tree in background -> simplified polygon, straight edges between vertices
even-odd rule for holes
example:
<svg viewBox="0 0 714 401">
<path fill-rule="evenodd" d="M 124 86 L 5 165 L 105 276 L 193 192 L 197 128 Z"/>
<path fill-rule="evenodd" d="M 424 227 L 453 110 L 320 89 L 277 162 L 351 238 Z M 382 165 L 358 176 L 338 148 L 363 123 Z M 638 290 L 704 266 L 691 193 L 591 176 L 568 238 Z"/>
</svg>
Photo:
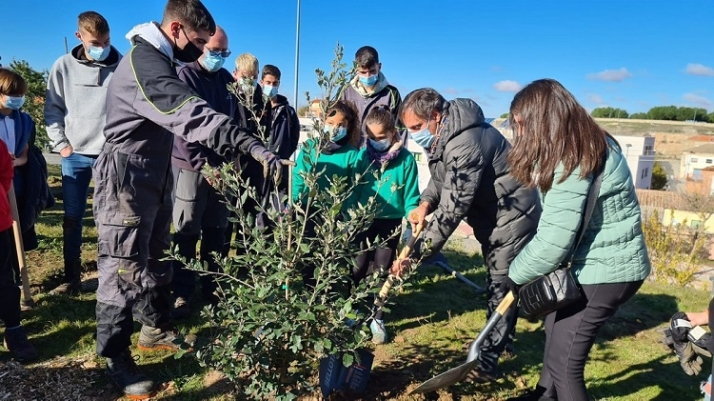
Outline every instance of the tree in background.
<svg viewBox="0 0 714 401">
<path fill-rule="evenodd" d="M 678 109 L 676 106 L 658 106 L 651 108 L 648 112 L 650 119 L 656 120 L 660 120 L 677 121 Z"/>
<path fill-rule="evenodd" d="M 504 113 L 500 115 L 500 118 L 504 118 L 504 119 L 509 117 L 509 113 Z"/>
<path fill-rule="evenodd" d="M 654 190 L 662 190 L 666 185 L 668 181 L 666 172 L 661 163 L 656 161 L 654 164 L 652 171 L 652 176 L 650 188 Z"/>
<path fill-rule="evenodd" d="M 640 113 L 634 113 L 628 118 L 633 119 L 650 119 L 649 115 L 646 113 L 638 112 Z"/>
<path fill-rule="evenodd" d="M 307 117 L 309 112 L 309 105 L 305 105 L 298 107 L 297 112 L 298 116 L 301 117 Z"/>
<path fill-rule="evenodd" d="M 46 132 L 44 113 L 44 108 L 48 74 L 48 70 L 38 71 L 32 68 L 26 60 L 13 60 L 8 67 L 18 73 L 27 81 L 28 87 L 28 91 L 26 95 L 26 101 L 23 110 L 31 116 L 36 125 L 37 134 L 35 145 L 39 148 L 44 150 L 49 144 L 49 139 Z"/>
<path fill-rule="evenodd" d="M 629 116 L 628 112 L 622 109 L 610 107 L 599 107 L 601 108 L 596 108 L 591 112 L 591 116 L 595 118 L 628 118 Z"/>
</svg>

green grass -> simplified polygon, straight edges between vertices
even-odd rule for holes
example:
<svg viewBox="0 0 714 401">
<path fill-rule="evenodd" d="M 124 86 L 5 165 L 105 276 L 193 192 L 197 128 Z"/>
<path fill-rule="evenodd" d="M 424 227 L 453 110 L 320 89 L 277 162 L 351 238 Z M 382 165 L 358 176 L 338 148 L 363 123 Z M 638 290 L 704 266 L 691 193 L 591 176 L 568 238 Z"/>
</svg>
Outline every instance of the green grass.
<svg viewBox="0 0 714 401">
<path fill-rule="evenodd" d="M 461 346 L 473 339 L 484 325 L 486 299 L 438 267 L 424 265 L 410 286 L 391 298 L 396 302 L 385 319 L 393 341 L 375 350 L 376 359 L 366 399 L 422 400 L 426 399 L 503 400 L 537 383 L 542 356 L 544 336 L 541 323 L 519 319 L 514 355 L 503 358 L 501 367 L 506 377 L 490 385 L 459 384 L 436 395 L 407 397 L 406 392 L 421 382 L 464 361 L 466 355 Z M 687 376 L 680 369 L 676 358 L 660 342 L 660 330 L 677 310 L 705 310 L 711 295 L 707 292 L 646 282 L 641 291 L 603 328 L 586 368 L 587 385 L 594 400 L 691 400 L 700 398 L 698 385 L 705 375 L 695 378 Z M 108 382 L 101 373 L 102 361 L 94 354 L 95 342 L 94 293 L 74 298 L 47 295 L 46 291 L 54 285 L 62 268 L 61 203 L 57 168 L 52 167 L 53 192 L 58 196 L 58 205 L 44 213 L 37 227 L 41 240 L 40 248 L 27 254 L 36 307 L 23 315 L 23 321 L 40 353 L 40 360 L 27 366 L 29 374 L 48 375 L 79 369 L 95 378 L 93 387 L 86 389 L 87 393 L 99 394 L 99 399 L 110 399 L 118 394 L 107 388 Z M 154 378 L 173 384 L 156 399 L 177 400 L 233 399 L 226 393 L 226 384 L 219 383 L 206 384 L 206 372 L 190 355 L 176 360 L 167 353 L 140 353 L 142 368 Z M 480 256 L 468 254 L 453 243 L 446 252 L 450 265 L 479 285 L 485 285 L 486 275 Z M 97 233 L 91 222 L 91 205 L 87 211 L 83 257 L 86 262 L 95 261 Z M 207 327 L 197 317 L 178 325 L 180 329 L 207 335 Z M 93 362 L 88 364 L 54 366 L 67 358 Z M 95 275 L 96 263 L 86 263 L 85 278 Z M 8 361 L 9 353 L 0 348 L 0 362 Z"/>
</svg>

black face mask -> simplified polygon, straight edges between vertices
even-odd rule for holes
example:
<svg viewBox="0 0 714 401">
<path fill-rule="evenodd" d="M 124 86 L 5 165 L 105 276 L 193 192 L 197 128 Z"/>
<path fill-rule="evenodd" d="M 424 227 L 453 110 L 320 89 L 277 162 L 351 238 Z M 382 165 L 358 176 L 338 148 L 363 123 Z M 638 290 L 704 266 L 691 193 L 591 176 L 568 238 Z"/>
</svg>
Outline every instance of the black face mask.
<svg viewBox="0 0 714 401">
<path fill-rule="evenodd" d="M 183 49 L 179 49 L 175 46 L 173 50 L 175 58 L 180 61 L 186 63 L 191 63 L 197 61 L 203 53 L 193 42 L 189 41 Z"/>
</svg>

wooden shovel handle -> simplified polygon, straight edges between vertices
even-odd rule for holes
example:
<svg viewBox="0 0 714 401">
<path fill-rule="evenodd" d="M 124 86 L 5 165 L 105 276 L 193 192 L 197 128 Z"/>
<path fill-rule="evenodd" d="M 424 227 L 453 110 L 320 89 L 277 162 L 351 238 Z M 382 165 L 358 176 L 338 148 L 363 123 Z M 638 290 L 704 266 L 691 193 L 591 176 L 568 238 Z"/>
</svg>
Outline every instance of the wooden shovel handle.
<svg viewBox="0 0 714 401">
<path fill-rule="evenodd" d="M 398 260 L 408 258 L 417 239 L 421 233 L 424 227 L 424 222 L 422 222 L 417 225 L 416 230 L 415 230 L 398 256 Z M 393 286 L 397 277 L 390 273 L 387 279 L 379 292 L 379 296 L 375 303 L 381 303 L 378 307 L 383 305 L 389 292 Z"/>
</svg>

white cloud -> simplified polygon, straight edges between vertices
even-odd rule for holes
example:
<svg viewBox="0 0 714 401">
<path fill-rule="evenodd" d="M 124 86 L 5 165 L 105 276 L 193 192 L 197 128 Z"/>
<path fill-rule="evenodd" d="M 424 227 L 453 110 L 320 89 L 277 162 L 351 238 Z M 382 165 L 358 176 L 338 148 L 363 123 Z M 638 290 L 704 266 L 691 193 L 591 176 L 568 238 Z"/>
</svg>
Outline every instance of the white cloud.
<svg viewBox="0 0 714 401">
<path fill-rule="evenodd" d="M 514 93 L 519 91 L 522 87 L 522 85 L 515 81 L 509 80 L 504 80 L 498 82 L 493 85 L 494 89 L 501 92 L 510 92 Z"/>
<path fill-rule="evenodd" d="M 620 82 L 628 78 L 632 77 L 632 74 L 624 67 L 617 70 L 606 70 L 596 73 L 587 74 L 587 78 L 591 80 L 596 80 L 610 82 Z"/>
<path fill-rule="evenodd" d="M 602 105 L 604 103 L 602 98 L 600 95 L 596 94 L 592 93 L 594 94 L 588 94 L 588 100 L 598 105 Z"/>
<path fill-rule="evenodd" d="M 709 67 L 701 64 L 695 63 L 688 63 L 685 71 L 687 74 L 701 76 L 714 76 L 714 68 Z"/>
<path fill-rule="evenodd" d="M 443 90 L 443 91 L 445 94 L 452 95 L 456 95 L 460 92 L 455 88 L 451 87 L 448 87 Z"/>
<path fill-rule="evenodd" d="M 683 99 L 690 103 L 708 110 L 714 106 L 714 102 L 702 96 L 698 95 L 694 93 L 687 93 L 683 95 Z"/>
</svg>

